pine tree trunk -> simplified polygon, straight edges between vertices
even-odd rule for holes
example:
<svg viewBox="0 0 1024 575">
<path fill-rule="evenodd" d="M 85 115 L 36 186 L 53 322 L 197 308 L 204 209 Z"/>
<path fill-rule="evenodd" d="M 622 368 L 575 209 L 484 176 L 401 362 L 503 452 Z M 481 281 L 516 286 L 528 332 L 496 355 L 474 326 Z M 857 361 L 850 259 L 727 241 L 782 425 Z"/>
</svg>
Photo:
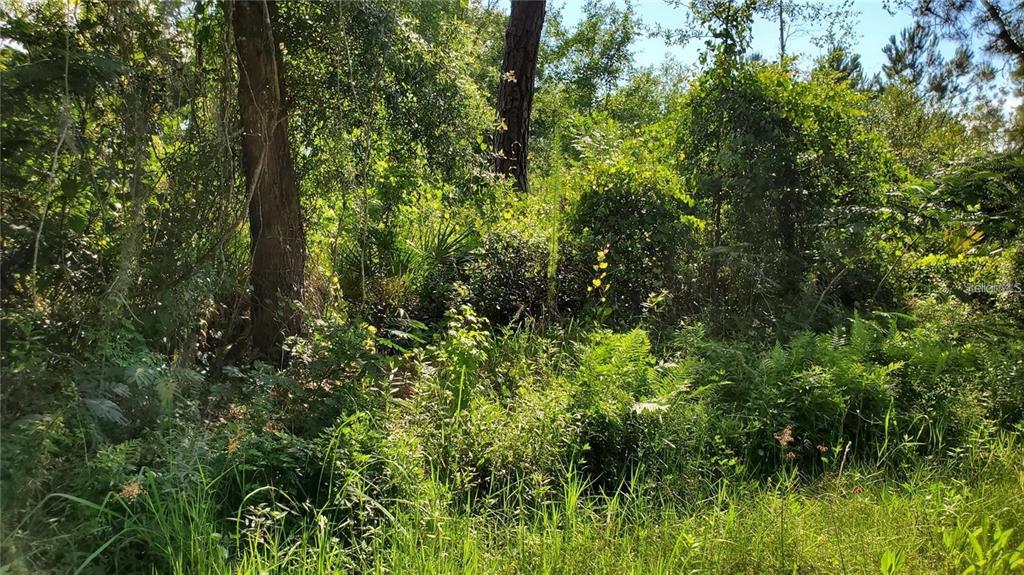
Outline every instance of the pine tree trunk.
<svg viewBox="0 0 1024 575">
<path fill-rule="evenodd" d="M 285 336 L 297 334 L 301 328 L 301 318 L 291 302 L 303 300 L 305 251 L 305 235 L 297 182 L 289 147 L 282 57 L 271 24 L 272 3 L 265 0 L 233 1 L 228 4 L 237 50 L 239 74 L 239 100 L 242 129 L 242 160 L 249 201 L 252 300 L 251 329 L 253 347 L 258 355 L 279 365 L 287 363 L 287 356 L 282 346 Z"/>
<path fill-rule="evenodd" d="M 512 8 L 507 28 L 499 88 L 497 109 L 501 125 L 495 135 L 496 174 L 514 176 L 520 191 L 528 191 L 527 166 L 528 138 L 537 60 L 546 4 L 545 0 L 511 0 Z"/>
</svg>

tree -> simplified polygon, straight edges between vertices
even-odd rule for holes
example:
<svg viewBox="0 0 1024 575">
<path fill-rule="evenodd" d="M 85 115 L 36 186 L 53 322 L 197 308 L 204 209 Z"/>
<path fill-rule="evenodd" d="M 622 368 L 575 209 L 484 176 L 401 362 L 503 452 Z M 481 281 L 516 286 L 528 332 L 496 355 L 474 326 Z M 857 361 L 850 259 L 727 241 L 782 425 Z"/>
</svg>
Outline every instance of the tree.
<svg viewBox="0 0 1024 575">
<path fill-rule="evenodd" d="M 756 12 L 767 20 L 776 22 L 778 27 L 778 46 L 779 60 L 783 61 L 787 55 L 787 46 L 790 40 L 796 36 L 810 33 L 812 28 L 821 32 L 812 37 L 812 42 L 820 47 L 846 44 L 853 33 L 853 25 L 855 13 L 852 0 L 843 0 L 835 2 L 788 0 L 761 0 L 757 5 Z"/>
<path fill-rule="evenodd" d="M 238 91 L 242 129 L 242 161 L 249 201 L 252 303 L 252 340 L 255 350 L 264 357 L 286 363 L 287 357 L 282 346 L 284 337 L 300 332 L 301 318 L 292 301 L 302 301 L 306 244 L 296 176 L 289 147 L 283 64 L 280 47 L 272 26 L 273 4 L 265 0 L 246 2 L 236 0 L 227 4 L 236 44 L 239 74 Z"/>
<path fill-rule="evenodd" d="M 816 70 L 826 70 L 834 74 L 838 82 L 848 82 L 852 89 L 863 89 L 866 83 L 864 71 L 860 55 L 839 47 L 833 47 L 827 54 L 816 61 Z"/>
<path fill-rule="evenodd" d="M 926 74 L 938 65 L 938 60 L 941 56 L 938 52 L 938 37 L 930 33 L 923 26 L 918 25 L 902 29 L 898 37 L 894 35 L 890 36 L 888 43 L 883 47 L 883 52 L 886 56 L 887 61 L 882 68 L 883 73 L 890 82 L 901 79 L 915 86 L 920 85 L 925 79 Z"/>
<path fill-rule="evenodd" d="M 1010 64 L 1009 83 L 1016 96 L 1020 97 L 1024 91 L 1020 80 L 1024 77 L 1024 3 L 1020 0 L 904 0 L 905 4 L 912 7 L 915 15 L 923 25 L 936 29 L 945 38 L 959 44 L 961 50 L 969 50 L 971 46 L 980 45 L 985 54 L 1005 60 Z M 1018 104 L 1012 114 L 1003 134 L 1010 145 L 1019 148 L 1024 140 L 1024 106 Z M 994 74 L 994 65 L 987 63 L 982 68 L 989 80 Z"/>
<path fill-rule="evenodd" d="M 1018 0 L 917 0 L 911 3 L 915 14 L 923 25 L 930 27 L 937 27 L 944 37 L 959 43 L 963 46 L 970 46 L 976 37 L 982 38 L 985 51 L 991 54 L 1012 58 L 1018 68 L 1024 68 L 1024 3 Z"/>
<path fill-rule="evenodd" d="M 589 110 L 610 95 L 621 80 L 630 76 L 633 69 L 633 55 L 629 47 L 640 33 L 642 24 L 635 14 L 632 5 L 627 2 L 623 9 L 617 8 L 614 3 L 601 0 L 591 0 L 583 6 L 584 18 L 571 33 L 562 29 L 556 22 L 554 27 L 549 26 L 549 37 L 554 40 L 554 45 L 545 60 L 543 81 L 552 80 L 564 84 L 574 106 L 580 109 Z"/>
<path fill-rule="evenodd" d="M 494 148 L 496 156 L 496 172 L 500 175 L 514 175 L 519 189 L 524 192 L 528 191 L 528 165 L 527 161 L 529 129 L 538 52 L 546 5 L 545 0 L 513 0 L 511 14 L 507 26 L 498 96 L 497 108 L 500 124 L 494 138 Z"/>
<path fill-rule="evenodd" d="M 852 37 L 856 13 L 853 0 L 666 0 L 669 5 L 687 10 L 684 27 L 677 29 L 666 28 L 658 24 L 654 25 L 655 33 L 663 36 L 671 44 L 683 44 L 703 38 L 707 47 L 712 49 L 724 40 L 726 49 L 719 54 L 724 55 L 734 50 L 729 45 L 737 45 L 735 40 L 742 40 L 742 52 L 749 48 L 751 28 L 756 16 L 776 25 L 778 30 L 778 61 L 784 61 L 788 54 L 787 47 L 794 37 L 810 35 L 811 44 L 823 49 L 838 46 L 846 46 Z M 764 61 L 764 54 L 751 54 Z"/>
<path fill-rule="evenodd" d="M 911 27 L 904 28 L 898 37 L 892 34 L 883 49 L 888 62 L 883 65 L 882 72 L 889 83 L 905 82 L 915 89 L 922 89 L 941 100 L 962 94 L 965 88 L 961 80 L 974 71 L 973 54 L 969 47 L 959 46 L 951 59 L 947 61 L 939 51 L 939 38 L 933 31 L 919 23 Z"/>
<path fill-rule="evenodd" d="M 701 275 L 695 285 L 702 305 L 715 315 L 714 324 L 742 330 L 747 319 L 771 323 L 782 320 L 804 321 L 801 299 L 832 281 L 843 255 L 861 249 L 867 240 L 868 206 L 877 205 L 888 176 L 887 159 L 873 137 L 864 130 L 860 119 L 865 96 L 836 81 L 833 74 L 813 74 L 807 82 L 796 82 L 785 69 L 760 63 L 747 64 L 716 56 L 721 63 L 699 76 L 678 106 L 678 165 L 694 195 L 698 216 L 707 223 Z"/>
</svg>

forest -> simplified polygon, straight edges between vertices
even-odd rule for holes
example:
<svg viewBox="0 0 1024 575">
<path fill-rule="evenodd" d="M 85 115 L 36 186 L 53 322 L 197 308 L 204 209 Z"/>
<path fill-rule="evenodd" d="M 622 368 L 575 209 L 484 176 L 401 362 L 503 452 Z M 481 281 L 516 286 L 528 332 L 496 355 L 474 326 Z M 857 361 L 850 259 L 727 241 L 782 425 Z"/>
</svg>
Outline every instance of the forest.
<svg viewBox="0 0 1024 575">
<path fill-rule="evenodd" d="M 0 0 L 0 574 L 719 574 L 1007 575 L 1024 571 L 1024 0 Z M 907 24 L 880 43 L 872 41 L 870 9 Z"/>
</svg>

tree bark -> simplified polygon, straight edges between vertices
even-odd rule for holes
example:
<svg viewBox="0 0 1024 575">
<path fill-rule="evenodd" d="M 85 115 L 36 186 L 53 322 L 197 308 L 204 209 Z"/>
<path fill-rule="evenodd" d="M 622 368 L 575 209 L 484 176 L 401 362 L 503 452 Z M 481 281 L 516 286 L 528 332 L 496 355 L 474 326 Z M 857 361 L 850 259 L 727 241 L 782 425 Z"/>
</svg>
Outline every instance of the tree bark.
<svg viewBox="0 0 1024 575">
<path fill-rule="evenodd" d="M 545 0 L 512 0 L 511 12 L 506 31 L 497 107 L 500 124 L 494 139 L 494 148 L 496 159 L 496 174 L 514 176 L 519 190 L 528 192 L 528 167 L 527 158 L 529 129 L 538 52 L 546 5 Z"/>
<path fill-rule="evenodd" d="M 227 5 L 236 43 L 239 74 L 239 99 L 242 133 L 242 161 L 249 200 L 252 302 L 251 319 L 252 344 L 256 354 L 281 366 L 287 363 L 287 354 L 283 346 L 285 337 L 301 331 L 301 317 L 292 302 L 302 300 L 303 294 L 306 241 L 296 176 L 289 148 L 283 65 L 280 48 L 271 25 L 273 4 L 265 0 L 230 0 Z"/>
</svg>

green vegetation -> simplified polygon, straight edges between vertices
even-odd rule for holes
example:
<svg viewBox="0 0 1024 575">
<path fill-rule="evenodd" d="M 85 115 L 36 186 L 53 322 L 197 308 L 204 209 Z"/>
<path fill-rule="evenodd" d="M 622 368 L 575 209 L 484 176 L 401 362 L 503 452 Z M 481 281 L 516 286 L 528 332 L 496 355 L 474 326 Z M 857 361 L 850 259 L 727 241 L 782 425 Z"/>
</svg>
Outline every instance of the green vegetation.
<svg viewBox="0 0 1024 575">
<path fill-rule="evenodd" d="M 1024 67 L 1020 10 L 994 0 L 958 4 L 945 21 L 930 2 L 909 5 L 922 24 L 889 41 L 885 70 L 871 79 L 838 36 L 812 61 L 780 48 L 778 61 L 748 52 L 755 17 L 777 18 L 781 31 L 796 21 L 827 19 L 830 31 L 848 26 L 846 11 L 811 2 L 702 0 L 679 12 L 681 30 L 660 29 L 672 42 L 700 36 L 707 42 L 695 67 L 639 68 L 629 48 L 646 30 L 641 7 L 592 1 L 572 27 L 548 4 L 501 8 L 454 2 L 90 2 L 9 2 L 0 7 L 0 136 L 3 231 L 0 423 L 0 574 L 531 573 L 811 573 L 1001 575 L 1024 572 L 1024 160 L 1021 112 L 1005 117 L 999 91 L 1016 90 Z M 966 44 L 948 61 L 938 53 L 939 35 Z M 984 61 L 965 49 L 984 39 Z"/>
</svg>

